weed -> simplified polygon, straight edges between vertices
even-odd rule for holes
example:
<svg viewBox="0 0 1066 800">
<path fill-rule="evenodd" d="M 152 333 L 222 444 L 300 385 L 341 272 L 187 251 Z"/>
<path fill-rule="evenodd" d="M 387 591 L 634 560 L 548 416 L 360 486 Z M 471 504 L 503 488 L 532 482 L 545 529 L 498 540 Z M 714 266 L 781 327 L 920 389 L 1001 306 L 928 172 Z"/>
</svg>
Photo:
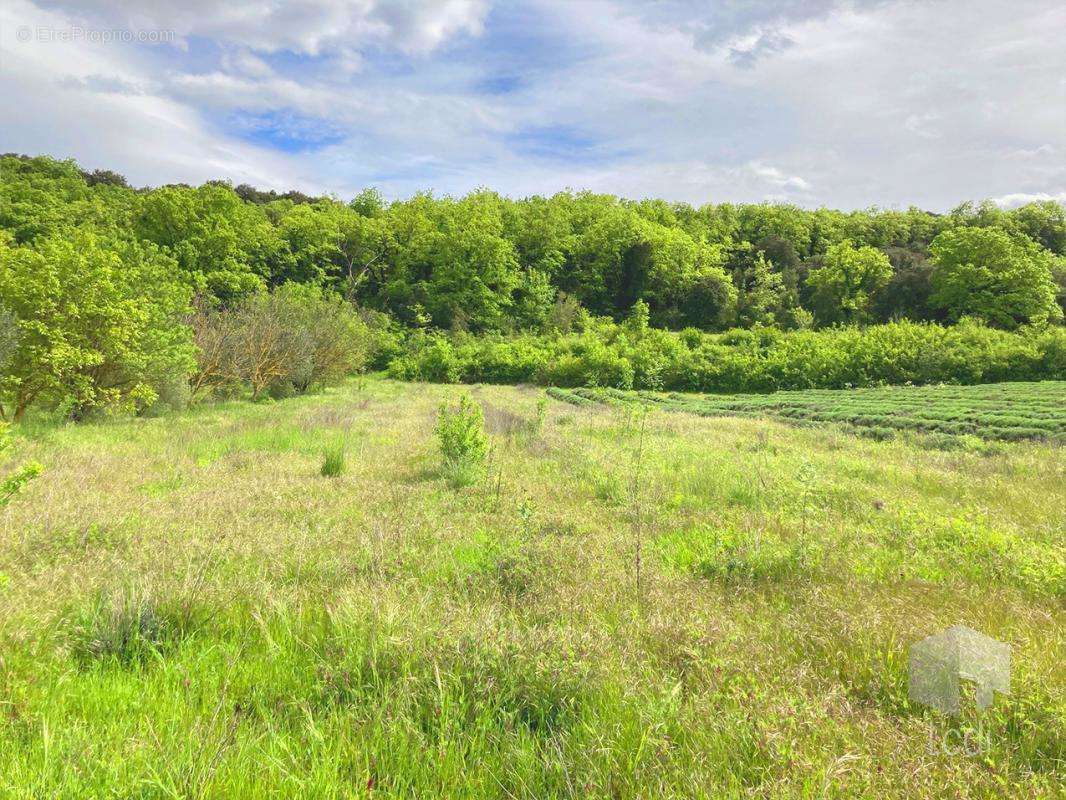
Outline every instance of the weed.
<svg viewBox="0 0 1066 800">
<path fill-rule="evenodd" d="M 547 399 L 542 397 L 537 400 L 535 416 L 531 424 L 530 431 L 531 435 L 538 436 L 543 429 L 546 420 L 547 410 Z"/>
<path fill-rule="evenodd" d="M 178 643 L 192 632 L 197 620 L 193 610 L 187 605 L 160 602 L 149 597 L 133 593 L 110 598 L 101 594 L 89 610 L 76 615 L 69 633 L 70 651 L 76 663 L 83 668 L 95 662 L 114 663 L 124 667 L 134 666 Z"/>
<path fill-rule="evenodd" d="M 35 462 L 31 462 L 18 468 L 11 474 L 0 480 L 0 509 L 9 504 L 12 498 L 21 491 L 27 483 L 35 478 L 40 474 L 42 469 L 41 465 Z M 0 422 L 0 454 L 10 446 L 10 431 L 8 423 Z"/>
<path fill-rule="evenodd" d="M 337 444 L 326 450 L 323 459 L 320 470 L 320 474 L 325 477 L 337 477 L 344 473 L 346 469 L 346 446 L 342 443 Z"/>
<path fill-rule="evenodd" d="M 788 543 L 768 533 L 758 534 L 739 530 L 710 528 L 668 535 L 658 539 L 659 551 L 666 564 L 678 570 L 705 579 L 731 581 L 778 581 L 808 575 L 812 567 L 812 555 L 803 544 Z"/>
<path fill-rule="evenodd" d="M 642 405 L 641 407 L 638 443 L 633 457 L 630 487 L 630 510 L 632 522 L 634 569 L 635 586 L 638 604 L 642 602 L 643 534 L 644 519 L 643 506 L 643 498 L 641 492 L 641 473 L 643 464 L 648 408 Z"/>
<path fill-rule="evenodd" d="M 441 404 L 435 430 L 443 460 L 444 474 L 457 486 L 467 485 L 477 480 L 483 473 L 488 450 L 488 440 L 485 432 L 482 408 L 466 395 L 462 395 L 456 408 L 450 408 L 446 402 Z"/>
</svg>

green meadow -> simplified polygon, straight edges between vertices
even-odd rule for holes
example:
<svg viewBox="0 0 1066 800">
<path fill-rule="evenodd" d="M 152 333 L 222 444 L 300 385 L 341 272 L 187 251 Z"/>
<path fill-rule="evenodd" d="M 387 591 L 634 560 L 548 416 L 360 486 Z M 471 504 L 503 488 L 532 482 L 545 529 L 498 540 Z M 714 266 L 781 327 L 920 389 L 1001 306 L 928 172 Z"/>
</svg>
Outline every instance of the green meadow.
<svg viewBox="0 0 1066 800">
<path fill-rule="evenodd" d="M 36 460 L 44 469 L 0 514 L 0 798 L 704 797 L 1058 798 L 1066 781 L 1066 465 L 1062 451 L 1063 383 L 793 393 L 752 397 L 645 395 L 643 404 L 604 392 L 555 393 L 525 387 L 406 384 L 371 376 L 316 394 L 275 401 L 207 403 L 162 417 L 20 427 L 3 469 Z M 987 710 L 946 719 L 907 700 L 907 648 L 926 636 L 960 622 L 1012 646 L 1012 691 Z M 437 435 L 439 406 L 465 394 L 481 408 L 490 443 L 485 465 L 460 477 L 442 458 Z M 891 436 L 855 436 L 862 426 L 891 429 Z"/>
</svg>

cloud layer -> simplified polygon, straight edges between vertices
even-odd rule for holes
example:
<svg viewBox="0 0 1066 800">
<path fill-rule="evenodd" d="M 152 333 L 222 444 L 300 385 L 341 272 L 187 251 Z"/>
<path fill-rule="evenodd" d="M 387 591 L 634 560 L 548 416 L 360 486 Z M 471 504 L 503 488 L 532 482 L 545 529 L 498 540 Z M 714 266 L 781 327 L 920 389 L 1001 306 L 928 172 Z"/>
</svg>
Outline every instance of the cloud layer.
<svg viewBox="0 0 1066 800">
<path fill-rule="evenodd" d="M 350 0 L 219 4 L 162 0 L 134 4 L 8 1 L 0 10 L 0 97 L 9 113 L 0 134 L 0 150 L 74 157 L 88 166 L 117 169 L 143 185 L 224 177 L 265 187 L 351 195 L 368 184 L 400 197 L 424 188 L 458 194 L 484 184 L 510 194 L 548 193 L 567 187 L 696 202 L 782 200 L 810 206 L 918 205 L 943 210 L 964 199 L 994 198 L 1005 204 L 1066 196 L 1066 7 L 1052 0 L 1007 4 L 990 0 L 868 0 L 864 2 L 776 0 L 730 3 L 671 0 L 650 4 L 629 0 Z"/>
</svg>

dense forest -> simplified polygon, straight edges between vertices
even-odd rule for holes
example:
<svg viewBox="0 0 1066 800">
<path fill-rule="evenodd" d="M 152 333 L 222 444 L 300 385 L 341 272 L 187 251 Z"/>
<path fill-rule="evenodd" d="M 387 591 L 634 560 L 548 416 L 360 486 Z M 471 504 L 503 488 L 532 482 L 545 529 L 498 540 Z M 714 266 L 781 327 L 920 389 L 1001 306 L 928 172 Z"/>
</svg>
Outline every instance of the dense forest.
<svg viewBox="0 0 1066 800">
<path fill-rule="evenodd" d="M 350 200 L 271 192 L 220 182 L 138 189 L 111 171 L 85 172 L 74 162 L 6 154 L 0 161 L 0 399 L 5 418 L 20 417 L 31 407 L 59 408 L 75 417 L 102 406 L 144 410 L 163 397 L 250 390 L 256 396 L 310 388 L 366 366 L 389 367 L 399 377 L 439 380 L 511 380 L 725 391 L 865 383 L 1036 379 L 1066 375 L 1063 315 L 1066 298 L 1066 209 L 1051 201 L 1009 209 L 966 203 L 947 214 L 911 210 L 808 210 L 786 205 L 684 204 L 575 192 L 514 200 L 484 189 L 458 199 L 423 194 L 390 203 L 370 188 Z"/>
</svg>

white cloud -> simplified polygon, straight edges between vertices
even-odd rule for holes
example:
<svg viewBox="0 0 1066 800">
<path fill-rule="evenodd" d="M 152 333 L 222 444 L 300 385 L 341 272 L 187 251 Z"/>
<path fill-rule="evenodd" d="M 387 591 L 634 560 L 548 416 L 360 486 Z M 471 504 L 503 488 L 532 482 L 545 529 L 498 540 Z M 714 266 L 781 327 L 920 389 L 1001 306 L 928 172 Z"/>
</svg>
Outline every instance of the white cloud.
<svg viewBox="0 0 1066 800">
<path fill-rule="evenodd" d="M 73 15 L 127 26 L 134 29 L 169 30 L 184 38 L 195 36 L 206 37 L 268 53 L 285 50 L 314 55 L 330 51 L 347 51 L 368 44 L 384 44 L 408 53 L 428 53 L 450 37 L 461 34 L 479 35 L 489 5 L 488 0 L 407 0 L 400 2 L 385 0 L 302 0 L 298 2 L 265 1 L 257 2 L 218 2 L 214 0 L 142 0 L 136 3 L 119 4 L 105 0 L 83 0 L 77 3 L 55 3 Z"/>
<path fill-rule="evenodd" d="M 912 133 L 923 138 L 930 139 L 937 139 L 941 138 L 941 134 L 935 129 L 935 124 L 940 117 L 938 113 L 909 114 L 903 121 L 903 127 Z"/>
<path fill-rule="evenodd" d="M 216 137 L 208 131 L 195 111 L 160 94 L 160 84 L 119 47 L 85 42 L 60 42 L 22 41 L 18 30 L 59 30 L 68 25 L 69 19 L 55 12 L 43 11 L 22 0 L 12 0 L 0 9 L 0 96 L 9 114 L 2 131 L 2 150 L 78 158 L 86 167 L 122 170 L 136 183 L 199 182 L 221 176 L 270 186 L 305 185 L 311 183 L 283 159 L 267 151 Z"/>
<path fill-rule="evenodd" d="M 1066 190 L 1056 194 L 1040 193 L 1014 193 L 992 198 L 992 202 L 1001 207 L 1006 209 L 1015 208 L 1032 202 L 1053 201 L 1061 204 L 1066 205 Z"/>
<path fill-rule="evenodd" d="M 811 206 L 921 205 L 943 210 L 969 198 L 1061 197 L 1066 189 L 1066 52 L 1049 32 L 1066 29 L 1066 8 L 1053 0 L 1030 0 L 1009 6 L 992 0 L 852 0 L 772 0 L 711 4 L 700 1 L 570 0 L 490 0 L 308 0 L 295 4 L 150 1 L 119 12 L 101 0 L 43 11 L 26 0 L 10 0 L 0 10 L 0 100 L 19 111 L 0 131 L 0 149 L 50 153 L 125 172 L 136 182 L 193 181 L 216 177 L 346 195 L 373 183 L 394 196 L 428 188 L 457 194 L 483 184 L 514 194 L 573 188 L 701 202 L 782 199 Z M 25 24 L 60 27 L 75 24 L 174 29 L 188 47 L 16 42 L 12 33 Z M 329 132 L 319 147 L 287 152 L 252 134 L 275 128 L 289 134 Z M 480 89 L 498 79 L 506 90 Z"/>
<path fill-rule="evenodd" d="M 799 176 L 788 176 L 778 168 L 758 162 L 753 162 L 747 166 L 752 174 L 774 186 L 785 189 L 795 189 L 803 191 L 808 191 L 812 188 L 808 181 Z"/>
<path fill-rule="evenodd" d="M 267 78 L 274 74 L 273 70 L 265 61 L 249 51 L 242 48 L 234 52 L 225 54 L 222 59 L 222 65 L 227 71 L 240 73 L 250 77 L 259 78 Z"/>
</svg>

